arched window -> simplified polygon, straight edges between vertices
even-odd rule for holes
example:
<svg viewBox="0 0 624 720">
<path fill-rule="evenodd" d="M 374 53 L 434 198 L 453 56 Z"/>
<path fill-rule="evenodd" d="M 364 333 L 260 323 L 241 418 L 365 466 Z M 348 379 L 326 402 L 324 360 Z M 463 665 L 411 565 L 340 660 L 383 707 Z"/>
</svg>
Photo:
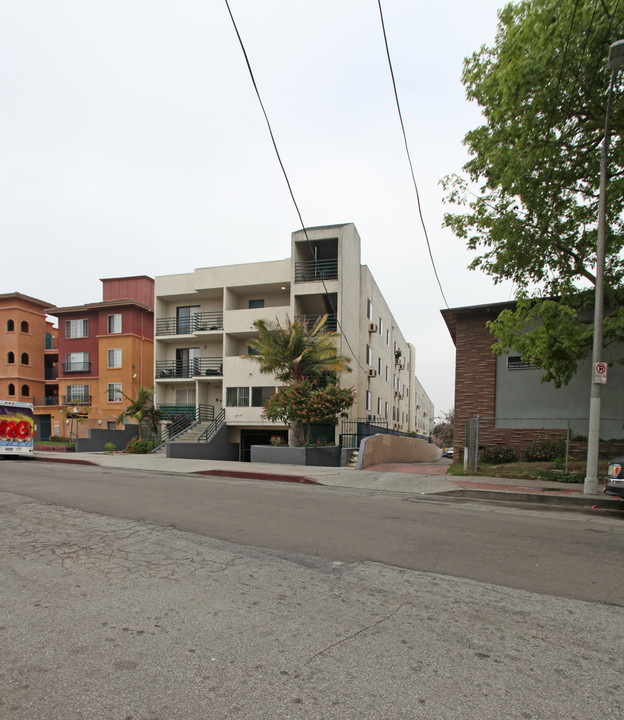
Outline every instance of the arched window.
<svg viewBox="0 0 624 720">
<path fill-rule="evenodd" d="M 23 384 L 21 390 L 21 395 L 24 397 L 28 397 L 30 394 L 29 387 L 27 384 Z"/>
<path fill-rule="evenodd" d="M 27 321 L 22 321 L 20 326 L 21 332 L 28 333 L 29 331 L 29 325 Z"/>
<path fill-rule="evenodd" d="M 15 362 L 15 357 L 13 352 L 11 351 L 9 351 L 7 355 L 7 363 L 10 364 L 14 364 Z"/>
<path fill-rule="evenodd" d="M 8 395 L 11 396 L 15 396 L 15 388 L 14 384 L 10 383 L 8 386 Z"/>
<path fill-rule="evenodd" d="M 29 364 L 29 358 L 28 353 L 22 353 L 21 358 L 21 362 L 22 364 L 27 365 Z"/>
<path fill-rule="evenodd" d="M 12 319 L 8 319 L 10 320 L 7 320 L 7 331 L 14 331 L 14 322 Z"/>
</svg>

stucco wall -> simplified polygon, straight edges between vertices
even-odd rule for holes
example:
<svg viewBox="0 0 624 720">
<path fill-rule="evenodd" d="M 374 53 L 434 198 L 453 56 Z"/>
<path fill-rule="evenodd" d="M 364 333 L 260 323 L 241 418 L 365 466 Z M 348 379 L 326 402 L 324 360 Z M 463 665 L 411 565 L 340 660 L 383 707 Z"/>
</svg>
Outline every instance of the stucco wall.
<svg viewBox="0 0 624 720">
<path fill-rule="evenodd" d="M 361 446 L 357 465 L 358 469 L 364 469 L 371 465 L 386 463 L 434 462 L 442 457 L 442 450 L 436 446 L 418 438 L 410 438 L 383 434 L 379 434 L 364 439 Z"/>
</svg>

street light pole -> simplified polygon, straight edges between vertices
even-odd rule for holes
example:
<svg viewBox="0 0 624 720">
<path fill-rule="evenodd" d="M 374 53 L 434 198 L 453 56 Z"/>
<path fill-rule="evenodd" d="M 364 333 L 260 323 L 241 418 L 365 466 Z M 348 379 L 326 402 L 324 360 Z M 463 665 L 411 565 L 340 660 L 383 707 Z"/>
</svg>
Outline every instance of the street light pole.
<svg viewBox="0 0 624 720">
<path fill-rule="evenodd" d="M 603 340 L 604 290 L 605 242 L 607 166 L 609 137 L 609 125 L 613 90 L 617 69 L 624 64 L 624 39 L 611 45 L 609 54 L 608 67 L 612 72 L 609 86 L 604 136 L 601 149 L 599 203 L 597 239 L 596 274 L 592 365 L 586 476 L 584 482 L 584 494 L 594 494 L 598 493 L 598 477 L 597 473 L 600 430 L 600 394 L 601 386 L 596 375 L 595 366 L 601 361 Z"/>
</svg>

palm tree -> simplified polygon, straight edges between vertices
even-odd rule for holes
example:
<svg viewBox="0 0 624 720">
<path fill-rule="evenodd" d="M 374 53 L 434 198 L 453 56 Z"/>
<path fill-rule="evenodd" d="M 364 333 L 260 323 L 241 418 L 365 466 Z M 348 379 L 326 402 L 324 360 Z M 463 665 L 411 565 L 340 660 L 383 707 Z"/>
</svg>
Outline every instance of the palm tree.
<svg viewBox="0 0 624 720">
<path fill-rule="evenodd" d="M 162 411 L 154 407 L 152 394 L 153 388 L 148 389 L 141 385 L 138 390 L 137 398 L 134 400 L 121 391 L 118 391 L 130 401 L 130 405 L 122 412 L 116 420 L 117 424 L 124 424 L 127 417 L 136 419 L 139 426 L 139 439 L 142 439 L 142 423 L 149 424 L 150 430 L 154 435 L 158 432 L 162 415 Z"/>
<path fill-rule="evenodd" d="M 249 340 L 249 345 L 257 354 L 245 356 L 260 363 L 260 372 L 275 375 L 276 379 L 287 384 L 294 384 L 304 379 L 317 380 L 326 373 L 350 372 L 350 358 L 337 352 L 336 341 L 340 334 L 325 328 L 327 315 L 322 315 L 310 329 L 300 320 L 291 321 L 287 316 L 284 327 L 279 321 L 255 320 L 254 325 L 260 336 Z"/>
</svg>

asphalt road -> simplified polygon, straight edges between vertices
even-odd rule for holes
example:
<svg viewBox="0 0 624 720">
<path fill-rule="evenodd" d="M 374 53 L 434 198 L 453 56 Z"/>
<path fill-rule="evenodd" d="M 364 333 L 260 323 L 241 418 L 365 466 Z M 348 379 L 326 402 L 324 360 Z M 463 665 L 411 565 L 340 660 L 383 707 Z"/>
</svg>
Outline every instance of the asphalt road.
<svg viewBox="0 0 624 720">
<path fill-rule="evenodd" d="M 619 606 L 624 606 L 624 523 L 618 518 L 487 505 L 444 503 L 396 494 L 181 475 L 116 471 L 93 467 L 46 463 L 2 462 L 0 466 L 0 490 L 101 515 L 160 524 L 199 535 L 244 545 L 346 562 L 374 561 L 401 568 L 453 576 L 528 591 Z"/>
</svg>

